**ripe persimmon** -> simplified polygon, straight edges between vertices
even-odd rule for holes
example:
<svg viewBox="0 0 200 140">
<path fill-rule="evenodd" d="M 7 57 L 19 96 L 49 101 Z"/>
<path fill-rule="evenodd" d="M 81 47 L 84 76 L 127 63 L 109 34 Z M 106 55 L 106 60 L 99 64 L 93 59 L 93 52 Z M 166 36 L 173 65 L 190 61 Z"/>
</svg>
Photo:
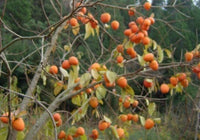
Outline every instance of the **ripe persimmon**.
<svg viewBox="0 0 200 140">
<path fill-rule="evenodd" d="M 149 118 L 149 120 L 148 118 L 145 122 L 145 126 L 144 124 L 145 129 L 150 129 L 154 127 L 154 121 L 153 120 Z"/>
<path fill-rule="evenodd" d="M 137 100 L 134 100 L 134 102 L 132 104 L 133 107 L 137 107 L 139 103 Z"/>
<path fill-rule="evenodd" d="M 132 9 L 131 7 L 129 11 L 128 9 L 128 12 L 129 16 L 134 16 L 135 14 L 135 8 L 132 7 Z"/>
<path fill-rule="evenodd" d="M 124 59 L 123 56 L 119 55 L 118 57 L 117 55 L 117 63 L 122 63 Z"/>
<path fill-rule="evenodd" d="M 102 16 L 100 18 L 103 23 L 108 23 L 111 19 L 111 15 L 108 13 L 104 13 L 100 15 Z"/>
<path fill-rule="evenodd" d="M 161 84 L 160 89 L 161 93 L 164 94 L 168 93 L 170 89 L 168 85 L 166 84 Z"/>
<path fill-rule="evenodd" d="M 143 45 L 148 45 L 150 42 L 149 36 L 148 38 L 147 36 L 143 38 L 142 41 Z"/>
<path fill-rule="evenodd" d="M 186 79 L 186 74 L 184 73 L 179 73 L 178 76 L 178 81 L 182 81 L 182 80 Z"/>
<path fill-rule="evenodd" d="M 25 127 L 25 124 L 22 118 L 16 118 L 12 123 L 12 127 L 17 131 L 23 131 Z"/>
<path fill-rule="evenodd" d="M 62 119 L 59 119 L 56 123 L 57 128 L 58 127 L 62 125 Z"/>
<path fill-rule="evenodd" d="M 174 76 L 170 77 L 170 83 L 174 86 L 176 86 L 178 83 L 178 78 Z"/>
<path fill-rule="evenodd" d="M 9 121 L 8 112 L 7 112 L 3 114 L 2 115 L 0 118 L 0 120 L 4 123 L 8 123 Z M 14 120 L 14 117 L 12 112 L 11 115 L 11 119 Z"/>
<path fill-rule="evenodd" d="M 132 25 L 131 28 L 132 33 L 135 33 L 139 31 L 139 29 L 137 25 L 135 24 L 136 25 Z"/>
<path fill-rule="evenodd" d="M 89 70 L 93 69 L 98 70 L 99 70 L 101 66 L 100 65 L 99 63 L 94 63 L 90 66 Z"/>
<path fill-rule="evenodd" d="M 49 70 L 50 73 L 53 74 L 57 74 L 58 72 L 58 67 L 54 65 L 52 65 Z"/>
<path fill-rule="evenodd" d="M 96 108 L 98 105 L 98 99 L 95 97 L 91 97 L 89 103 L 91 107 Z"/>
<path fill-rule="evenodd" d="M 71 136 L 70 134 L 66 136 L 65 139 L 66 140 L 73 140 L 72 134 Z"/>
<path fill-rule="evenodd" d="M 117 48 L 116 48 L 119 53 L 122 53 L 124 50 L 124 48 L 122 44 L 117 45 Z"/>
<path fill-rule="evenodd" d="M 114 87 L 115 86 L 115 82 L 111 83 L 109 82 L 105 82 L 106 87 Z"/>
<path fill-rule="evenodd" d="M 69 61 L 70 65 L 78 65 L 79 63 L 78 59 L 76 58 L 78 57 L 72 56 L 69 58 Z"/>
<path fill-rule="evenodd" d="M 123 114 L 121 116 L 120 114 L 120 119 L 122 122 L 126 122 L 128 119 L 127 115 Z"/>
<path fill-rule="evenodd" d="M 77 134 L 81 136 L 85 134 L 85 131 L 83 127 L 78 127 L 76 131 Z"/>
<path fill-rule="evenodd" d="M 198 73 L 197 74 L 198 79 L 200 79 L 200 72 Z"/>
<path fill-rule="evenodd" d="M 82 17 L 81 20 L 82 23 L 85 24 L 86 24 L 90 21 L 88 17 Z"/>
<path fill-rule="evenodd" d="M 151 21 L 151 25 L 155 23 L 155 19 L 152 17 L 147 18 Z"/>
<path fill-rule="evenodd" d="M 97 129 L 93 129 L 92 132 L 93 133 L 89 136 L 93 139 L 96 140 L 98 138 L 99 134 L 99 133 Z"/>
<path fill-rule="evenodd" d="M 185 79 L 181 81 L 181 85 L 185 88 L 188 87 L 189 83 L 190 82 L 186 79 Z"/>
<path fill-rule="evenodd" d="M 139 118 L 140 117 L 136 114 L 135 113 L 132 117 L 132 119 L 134 122 L 138 122 Z"/>
<path fill-rule="evenodd" d="M 81 22 L 81 18 L 82 19 L 84 15 L 83 12 L 78 12 L 77 14 L 77 18 L 76 16 L 77 20 L 80 20 Z"/>
<path fill-rule="evenodd" d="M 124 31 L 124 35 L 129 37 L 130 36 L 132 32 L 131 29 L 125 29 Z"/>
<path fill-rule="evenodd" d="M 143 85 L 147 88 L 148 88 L 152 87 L 153 83 L 145 79 L 144 78 Z"/>
<path fill-rule="evenodd" d="M 97 27 L 98 23 L 98 21 L 96 20 L 92 20 L 90 21 L 91 27 L 95 29 Z"/>
<path fill-rule="evenodd" d="M 61 130 L 58 135 L 58 139 L 62 139 L 65 138 L 66 134 L 65 131 Z"/>
<path fill-rule="evenodd" d="M 123 101 L 122 97 L 119 97 L 119 102 L 122 102 Z"/>
<path fill-rule="evenodd" d="M 143 6 L 145 10 L 149 11 L 151 8 L 151 3 L 149 2 L 145 2 Z"/>
<path fill-rule="evenodd" d="M 136 21 L 138 24 L 142 25 L 144 21 L 144 18 L 140 16 L 140 17 L 137 18 Z"/>
<path fill-rule="evenodd" d="M 71 18 L 69 22 L 71 26 L 76 26 L 78 23 L 77 19 L 75 18 Z"/>
<path fill-rule="evenodd" d="M 61 115 L 58 113 L 54 113 L 53 117 L 55 121 L 59 121 L 61 119 Z"/>
<path fill-rule="evenodd" d="M 134 25 L 136 25 L 136 22 L 135 21 L 131 21 L 131 23 L 130 21 L 128 25 L 129 27 L 130 28 Z"/>
<path fill-rule="evenodd" d="M 185 55 L 185 60 L 188 62 L 192 60 L 193 58 L 193 53 L 191 52 L 186 52 Z"/>
<path fill-rule="evenodd" d="M 124 137 L 125 134 L 124 129 L 120 128 L 117 128 L 117 133 L 119 137 L 120 138 Z"/>
<path fill-rule="evenodd" d="M 125 77 L 121 77 L 117 80 L 117 84 L 122 88 L 125 88 L 128 84 L 127 85 L 127 81 Z"/>
<path fill-rule="evenodd" d="M 155 71 L 158 70 L 159 65 L 157 61 L 155 60 L 154 60 L 150 62 L 149 65 L 150 68 Z"/>
<path fill-rule="evenodd" d="M 87 88 L 86 90 L 86 94 L 87 92 L 88 94 L 92 93 L 93 90 L 91 88 Z"/>
<path fill-rule="evenodd" d="M 108 123 L 105 121 L 101 121 L 98 123 L 98 127 L 100 131 L 103 131 L 108 128 Z"/>
<path fill-rule="evenodd" d="M 129 113 L 128 115 L 127 113 L 127 120 L 132 120 L 133 118 L 133 114 Z"/>
<path fill-rule="evenodd" d="M 143 56 L 144 61 L 149 62 L 153 61 L 154 59 L 154 54 L 152 53 L 148 53 Z"/>
<path fill-rule="evenodd" d="M 71 65 L 70 66 L 69 60 L 64 60 L 62 64 L 62 68 L 67 69 L 69 69 Z"/>
<path fill-rule="evenodd" d="M 150 26 L 151 24 L 151 20 L 147 18 L 145 19 L 144 20 L 143 25 L 146 26 Z"/>
<path fill-rule="evenodd" d="M 111 27 L 113 30 L 117 30 L 118 29 L 120 25 L 118 21 L 116 20 L 115 20 L 111 22 Z"/>
<path fill-rule="evenodd" d="M 129 108 L 131 104 L 129 99 L 125 99 L 123 103 L 124 108 Z"/>
</svg>

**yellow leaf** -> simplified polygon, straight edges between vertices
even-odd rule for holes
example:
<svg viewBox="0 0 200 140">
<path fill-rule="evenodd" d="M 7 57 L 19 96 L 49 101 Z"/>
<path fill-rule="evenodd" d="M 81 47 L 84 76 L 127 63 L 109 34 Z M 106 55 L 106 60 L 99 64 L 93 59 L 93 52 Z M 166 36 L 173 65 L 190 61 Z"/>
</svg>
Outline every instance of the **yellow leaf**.
<svg viewBox="0 0 200 140">
<path fill-rule="evenodd" d="M 98 72 L 96 71 L 98 70 L 92 69 L 91 72 L 92 76 L 94 79 L 98 79 L 100 76 Z"/>
<path fill-rule="evenodd" d="M 127 49 L 133 47 L 133 43 L 130 41 L 129 41 L 124 44 L 124 48 Z"/>
<path fill-rule="evenodd" d="M 58 85 L 54 88 L 54 94 L 55 96 L 59 94 L 61 91 L 63 87 L 64 86 Z"/>
<path fill-rule="evenodd" d="M 69 24 L 68 22 L 63 28 L 66 30 L 68 28 Z"/>
<path fill-rule="evenodd" d="M 94 36 L 94 29 L 92 28 L 90 23 L 86 23 L 88 24 L 85 24 L 85 35 L 84 39 L 86 40 L 91 34 Z"/>
<path fill-rule="evenodd" d="M 91 77 L 90 73 L 86 73 L 82 75 L 80 79 L 80 84 L 84 87 L 88 85 L 91 79 Z"/>
<path fill-rule="evenodd" d="M 138 60 L 141 66 L 144 66 L 145 65 L 145 61 L 144 61 L 143 57 L 138 54 L 137 57 L 138 55 Z"/>
<path fill-rule="evenodd" d="M 164 50 L 169 58 L 172 58 L 172 55 L 170 50 L 168 49 L 164 49 Z"/>
<path fill-rule="evenodd" d="M 156 124 L 160 124 L 161 122 L 161 118 L 156 118 L 152 119 L 154 120 Z"/>
<path fill-rule="evenodd" d="M 72 27 L 72 31 L 74 35 L 77 35 L 78 34 L 80 29 L 80 25 L 78 23 L 77 25 Z"/>
<path fill-rule="evenodd" d="M 145 118 L 143 116 L 139 116 L 141 124 L 142 124 L 143 127 L 145 123 Z"/>
<path fill-rule="evenodd" d="M 99 36 L 99 26 L 98 24 L 96 28 L 95 28 L 97 36 Z"/>
<path fill-rule="evenodd" d="M 158 62 L 161 63 L 163 61 L 164 57 L 163 51 L 161 47 L 158 45 L 157 49 L 158 53 Z"/>
<path fill-rule="evenodd" d="M 156 41 L 152 40 L 153 50 L 157 49 L 157 45 Z"/>
<path fill-rule="evenodd" d="M 110 83 L 114 83 L 117 77 L 117 74 L 114 72 L 108 70 L 107 72 L 106 70 L 106 76 L 108 79 Z"/>
<path fill-rule="evenodd" d="M 64 45 L 64 50 L 68 52 L 69 51 L 71 50 L 71 46 L 69 45 Z"/>
<path fill-rule="evenodd" d="M 69 77 L 69 75 L 67 71 L 61 67 L 59 67 L 59 68 L 61 72 L 64 77 Z"/>
</svg>

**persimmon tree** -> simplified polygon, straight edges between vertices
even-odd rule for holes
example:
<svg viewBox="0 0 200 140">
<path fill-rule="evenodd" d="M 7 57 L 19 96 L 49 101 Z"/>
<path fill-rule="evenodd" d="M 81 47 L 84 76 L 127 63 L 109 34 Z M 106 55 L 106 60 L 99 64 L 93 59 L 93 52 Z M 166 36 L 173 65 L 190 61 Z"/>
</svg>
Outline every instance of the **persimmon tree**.
<svg viewBox="0 0 200 140">
<path fill-rule="evenodd" d="M 195 46 L 193 51 L 187 52 L 182 56 L 181 61 L 175 62 L 173 54 L 173 50 L 162 48 L 149 34 L 152 28 L 156 28 L 156 15 L 151 12 L 151 8 L 156 8 L 149 2 L 145 2 L 141 5 L 130 4 L 125 7 L 118 5 L 111 5 L 101 0 L 93 2 L 80 0 L 79 2 L 73 0 L 68 3 L 70 7 L 69 14 L 63 16 L 56 7 L 53 1 L 49 0 L 60 19 L 56 23 L 51 25 L 41 32 L 33 36 L 22 36 L 16 33 L 6 25 L 2 17 L 0 21 L 1 28 L 15 37 L 12 41 L 4 45 L 0 44 L 0 55 L 3 65 L 2 74 L 7 78 L 5 86 L 1 85 L 2 114 L 1 119 L 4 127 L 2 137 L 10 140 L 18 138 L 27 140 L 38 139 L 42 137 L 71 140 L 72 139 L 96 139 L 100 138 L 115 139 L 127 139 L 131 131 L 129 127 L 136 124 L 146 131 L 155 127 L 161 123 L 161 119 L 156 112 L 156 101 L 164 100 L 161 98 L 155 98 L 156 93 L 161 93 L 164 97 L 168 96 L 172 96 L 176 93 L 182 93 L 192 81 L 190 76 L 193 72 L 200 80 L 199 45 Z M 40 42 L 40 47 L 36 47 L 36 50 L 26 56 L 14 66 L 8 61 L 6 51 L 20 40 L 32 40 L 34 45 L 36 41 Z M 24 94 L 17 88 L 17 77 L 15 77 L 15 72 L 16 68 L 22 65 L 26 67 L 32 67 L 24 61 L 29 57 L 35 53 L 39 53 L 39 63 L 32 68 L 33 78 L 27 82 L 28 88 Z M 127 27 L 122 27 L 115 15 L 107 11 L 107 9 L 119 9 L 125 11 L 130 17 Z M 79 124 L 90 117 L 94 119 L 95 124 L 88 130 Z M 45 93 L 54 98 L 49 102 L 41 97 Z M 67 101 L 69 105 L 69 110 L 64 110 L 60 109 Z M 168 70 L 173 70 L 173 75 L 167 75 L 162 72 Z M 99 9 L 100 13 L 95 12 L 94 8 Z M 110 112 L 104 112 L 106 106 Z M 45 134 L 40 135 L 42 128 Z M 116 34 L 122 34 L 120 39 Z M 115 117 L 109 115 L 111 111 Z M 115 100 L 115 106 L 111 100 Z M 141 12 L 137 11 L 142 8 Z"/>
</svg>

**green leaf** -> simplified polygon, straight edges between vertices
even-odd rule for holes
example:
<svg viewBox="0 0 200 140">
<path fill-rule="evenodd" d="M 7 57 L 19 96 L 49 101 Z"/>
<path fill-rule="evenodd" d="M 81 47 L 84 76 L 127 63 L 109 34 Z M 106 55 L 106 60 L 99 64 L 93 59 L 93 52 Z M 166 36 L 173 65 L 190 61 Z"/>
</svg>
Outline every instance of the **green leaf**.
<svg viewBox="0 0 200 140">
<path fill-rule="evenodd" d="M 82 103 L 80 95 L 75 95 L 77 96 L 72 97 L 72 103 L 78 106 L 81 106 L 81 102 Z"/>
<path fill-rule="evenodd" d="M 74 135 L 76 132 L 77 128 L 74 126 L 70 127 L 67 131 L 67 134 Z"/>
<path fill-rule="evenodd" d="M 111 125 L 110 127 L 115 137 L 115 138 L 119 140 L 119 136 L 115 127 Z"/>
<path fill-rule="evenodd" d="M 138 54 L 137 53 L 138 59 L 138 60 L 141 66 L 145 66 L 145 62 L 143 58 L 143 57 Z"/>
<path fill-rule="evenodd" d="M 0 132 L 0 136 L 1 140 L 6 140 L 7 135 L 8 131 L 7 125 L 6 127 L 1 127 Z"/>
<path fill-rule="evenodd" d="M 98 100 L 100 100 L 104 98 L 105 98 L 106 94 L 106 88 L 105 87 L 101 85 L 102 86 L 99 86 L 96 90 L 96 96 Z"/>
<path fill-rule="evenodd" d="M 176 87 L 176 92 L 178 93 L 182 93 L 183 88 L 181 84 L 179 83 Z"/>
<path fill-rule="evenodd" d="M 80 25 L 78 23 L 77 25 L 72 27 L 72 31 L 74 35 L 77 35 L 79 33 L 80 29 Z"/>
<path fill-rule="evenodd" d="M 85 35 L 84 40 L 85 40 L 92 34 L 94 37 L 94 29 L 90 26 L 92 25 L 88 22 L 89 23 L 85 24 Z"/>
<path fill-rule="evenodd" d="M 145 124 L 145 118 L 143 116 L 139 116 L 140 120 L 140 121 L 143 127 Z"/>
<path fill-rule="evenodd" d="M 80 140 L 87 140 L 87 136 L 86 135 L 82 135 L 81 137 L 80 135 Z"/>
<path fill-rule="evenodd" d="M 108 70 L 107 72 L 106 70 L 106 76 L 108 79 L 110 83 L 114 83 L 117 77 L 117 74 L 114 72 Z"/>
<path fill-rule="evenodd" d="M 61 67 L 59 67 L 60 70 L 62 75 L 65 77 L 69 77 L 69 73 L 64 69 Z"/>
<path fill-rule="evenodd" d="M 63 88 L 64 87 L 60 85 L 56 85 L 56 87 L 54 89 L 54 94 L 55 96 L 59 94 Z"/>
<path fill-rule="evenodd" d="M 163 61 L 164 57 L 163 51 L 161 47 L 159 46 L 157 47 L 158 55 L 158 62 L 161 63 Z"/>
<path fill-rule="evenodd" d="M 98 72 L 96 71 L 98 70 L 92 69 L 91 72 L 92 76 L 95 80 L 99 78 L 100 76 Z"/>
<path fill-rule="evenodd" d="M 80 79 L 80 85 L 82 85 L 84 87 L 88 85 L 91 79 L 91 77 L 90 73 L 86 73 L 82 75 Z"/>
<path fill-rule="evenodd" d="M 25 136 L 24 132 L 18 132 L 17 135 L 17 140 L 23 140 Z"/>
<path fill-rule="evenodd" d="M 151 117 L 152 115 L 156 109 L 156 104 L 154 103 L 150 103 L 148 107 L 148 112 L 150 115 Z"/>
<path fill-rule="evenodd" d="M 168 49 L 164 49 L 164 50 L 169 58 L 172 58 L 172 54 L 170 50 Z"/>
</svg>

